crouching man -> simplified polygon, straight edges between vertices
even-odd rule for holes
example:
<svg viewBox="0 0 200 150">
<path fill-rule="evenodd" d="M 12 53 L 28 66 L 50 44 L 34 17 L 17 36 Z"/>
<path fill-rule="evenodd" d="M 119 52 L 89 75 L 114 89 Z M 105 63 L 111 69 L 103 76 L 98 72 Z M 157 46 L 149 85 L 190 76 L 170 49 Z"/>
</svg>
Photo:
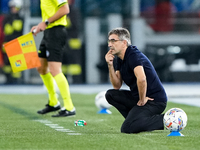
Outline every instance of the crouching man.
<svg viewBox="0 0 200 150">
<path fill-rule="evenodd" d="M 164 114 L 161 113 L 166 109 L 167 101 L 167 97 L 165 91 L 161 82 L 152 64 L 149 60 L 143 53 L 138 50 L 136 46 L 131 45 L 130 34 L 128 30 L 124 28 L 117 28 L 110 31 L 108 35 L 108 46 L 110 49 L 105 56 L 106 61 L 108 65 L 109 71 L 109 77 L 114 89 L 107 90 L 106 97 L 107 101 L 117 109 L 122 115 L 125 119 L 122 125 L 121 130 L 122 133 L 138 133 L 143 131 L 164 130 L 163 119 Z M 123 82 L 128 86 L 129 86 L 130 90 L 120 90 Z"/>
</svg>

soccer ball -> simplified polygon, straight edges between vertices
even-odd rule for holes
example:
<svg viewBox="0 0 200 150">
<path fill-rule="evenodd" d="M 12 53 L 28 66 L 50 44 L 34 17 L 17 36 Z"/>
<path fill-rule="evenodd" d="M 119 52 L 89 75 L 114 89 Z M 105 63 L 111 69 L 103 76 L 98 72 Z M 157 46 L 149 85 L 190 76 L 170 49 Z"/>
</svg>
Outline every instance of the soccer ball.
<svg viewBox="0 0 200 150">
<path fill-rule="evenodd" d="M 95 97 L 95 106 L 96 104 L 97 108 L 102 109 L 110 109 L 108 108 L 112 107 L 112 105 L 110 105 L 107 101 L 105 97 L 106 91 L 101 91 L 103 92 L 99 92 Z"/>
<path fill-rule="evenodd" d="M 164 125 L 166 128 L 167 129 L 171 131 L 172 132 L 178 132 L 182 130 L 186 127 L 187 123 L 187 116 L 186 114 L 182 109 L 178 108 L 172 108 L 166 112 L 163 119 Z"/>
</svg>

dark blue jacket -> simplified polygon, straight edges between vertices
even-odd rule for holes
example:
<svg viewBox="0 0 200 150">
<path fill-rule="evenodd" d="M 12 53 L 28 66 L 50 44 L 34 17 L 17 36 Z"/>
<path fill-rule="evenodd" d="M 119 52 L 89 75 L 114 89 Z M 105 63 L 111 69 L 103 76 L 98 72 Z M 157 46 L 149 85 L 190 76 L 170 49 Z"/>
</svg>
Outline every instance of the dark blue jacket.
<svg viewBox="0 0 200 150">
<path fill-rule="evenodd" d="M 161 82 L 152 64 L 147 57 L 134 46 L 129 46 L 126 51 L 125 53 L 124 60 L 121 60 L 121 59 L 117 57 L 115 62 L 114 63 L 115 70 L 119 70 L 121 74 L 122 80 L 129 86 L 133 96 L 135 97 L 139 97 L 139 95 L 137 85 L 136 77 L 134 73 L 134 68 L 138 66 L 143 66 L 146 77 L 147 83 L 147 92 L 146 96 L 154 99 L 155 102 L 165 102 L 167 101 L 167 97 L 165 91 Z"/>
</svg>

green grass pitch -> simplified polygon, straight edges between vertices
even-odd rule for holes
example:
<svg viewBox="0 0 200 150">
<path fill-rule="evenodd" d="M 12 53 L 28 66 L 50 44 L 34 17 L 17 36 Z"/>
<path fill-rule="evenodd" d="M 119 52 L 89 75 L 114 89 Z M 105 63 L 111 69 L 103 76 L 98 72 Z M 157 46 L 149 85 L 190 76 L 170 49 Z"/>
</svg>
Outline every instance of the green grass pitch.
<svg viewBox="0 0 200 150">
<path fill-rule="evenodd" d="M 120 128 L 124 119 L 115 108 L 111 107 L 112 115 L 97 114 L 98 109 L 95 107 L 94 100 L 95 94 L 72 94 L 72 98 L 78 114 L 75 117 L 51 118 L 52 113 L 45 115 L 39 115 L 35 112 L 43 107 L 47 102 L 47 97 L 44 95 L 16 95 L 0 94 L 0 150 L 22 150 L 20 149 L 28 150 L 131 150 L 187 150 L 200 150 L 200 108 L 184 105 L 172 103 L 168 103 L 167 110 L 173 107 L 178 107 L 183 109 L 188 114 L 188 123 L 185 129 L 181 133 L 186 136 L 182 137 L 167 137 L 170 131 L 166 130 L 160 131 L 144 132 L 137 134 L 124 134 L 120 133 Z M 82 119 L 86 121 L 87 125 L 83 127 L 74 126 L 74 120 Z M 60 101 L 62 103 L 61 98 Z"/>
</svg>

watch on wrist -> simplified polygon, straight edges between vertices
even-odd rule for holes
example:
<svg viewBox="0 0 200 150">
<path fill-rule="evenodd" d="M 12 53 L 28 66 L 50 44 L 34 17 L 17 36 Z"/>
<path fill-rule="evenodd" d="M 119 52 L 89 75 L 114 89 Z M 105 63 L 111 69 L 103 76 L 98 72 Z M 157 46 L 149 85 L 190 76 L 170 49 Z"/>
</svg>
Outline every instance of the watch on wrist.
<svg viewBox="0 0 200 150">
<path fill-rule="evenodd" d="M 45 21 L 46 26 L 47 24 L 47 27 L 50 23 L 47 18 Z"/>
</svg>

